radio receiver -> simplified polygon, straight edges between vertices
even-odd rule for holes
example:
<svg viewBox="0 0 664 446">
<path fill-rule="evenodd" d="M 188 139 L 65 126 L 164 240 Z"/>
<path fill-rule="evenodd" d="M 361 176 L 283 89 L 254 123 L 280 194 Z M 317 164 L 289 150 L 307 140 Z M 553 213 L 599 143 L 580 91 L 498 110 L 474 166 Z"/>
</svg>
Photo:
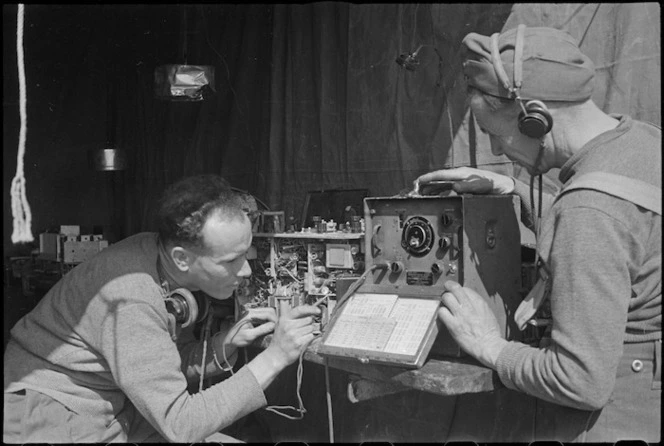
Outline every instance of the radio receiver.
<svg viewBox="0 0 664 446">
<path fill-rule="evenodd" d="M 518 220 L 519 204 L 517 196 L 452 195 L 447 196 L 383 197 L 364 198 L 366 232 L 365 243 L 365 265 L 369 273 L 357 290 L 338 305 L 324 333 L 319 352 L 323 355 L 354 358 L 366 363 L 372 362 L 416 368 L 421 367 L 429 354 L 458 357 L 463 353 L 438 319 L 437 314 L 446 281 L 453 280 L 474 290 L 484 297 L 494 312 L 506 338 L 513 339 L 520 334 L 513 321 L 513 314 L 520 301 L 520 233 Z"/>
</svg>

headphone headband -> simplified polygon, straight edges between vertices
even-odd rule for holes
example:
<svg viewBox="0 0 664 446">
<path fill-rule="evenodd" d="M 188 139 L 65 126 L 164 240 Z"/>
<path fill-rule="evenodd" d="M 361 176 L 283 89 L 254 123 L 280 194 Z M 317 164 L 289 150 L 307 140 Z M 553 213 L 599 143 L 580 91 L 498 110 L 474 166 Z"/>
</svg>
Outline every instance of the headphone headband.
<svg viewBox="0 0 664 446">
<path fill-rule="evenodd" d="M 524 43 L 525 25 L 520 24 L 517 29 L 514 53 L 513 69 L 514 71 L 514 87 L 517 93 L 517 97 L 521 97 L 519 93 L 522 85 L 522 64 Z"/>
<path fill-rule="evenodd" d="M 522 71 L 525 29 L 527 27 L 523 24 L 519 24 L 517 28 L 514 48 L 513 71 L 513 84 L 510 80 L 505 70 L 500 56 L 499 43 L 499 33 L 494 33 L 491 37 L 491 60 L 497 77 L 507 91 L 509 91 L 510 98 L 518 102 L 522 109 L 519 119 L 519 130 L 524 134 L 533 138 L 541 138 L 552 129 L 553 120 L 544 103 L 536 100 L 530 100 L 526 101 L 520 97 L 520 90 L 522 86 Z"/>
<path fill-rule="evenodd" d="M 495 32 L 491 37 L 491 53 L 492 63 L 494 67 L 495 72 L 499 81 L 503 84 L 504 88 L 511 93 L 513 89 L 503 66 L 500 55 L 498 44 L 498 40 L 499 34 Z"/>
<path fill-rule="evenodd" d="M 514 78 L 514 85 L 510 80 L 503 65 L 499 49 L 499 33 L 494 33 L 491 37 L 491 57 L 495 72 L 499 81 L 503 84 L 504 88 L 510 92 L 511 98 L 516 99 L 521 99 L 519 92 L 522 85 L 522 63 L 524 43 L 525 25 L 520 24 L 517 28 L 514 52 L 513 70 Z"/>
</svg>

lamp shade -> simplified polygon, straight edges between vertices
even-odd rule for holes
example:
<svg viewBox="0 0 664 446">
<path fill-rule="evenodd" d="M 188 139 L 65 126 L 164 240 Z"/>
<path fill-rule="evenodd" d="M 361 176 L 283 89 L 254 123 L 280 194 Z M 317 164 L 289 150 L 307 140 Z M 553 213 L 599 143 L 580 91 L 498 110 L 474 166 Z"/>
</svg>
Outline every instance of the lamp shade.
<svg viewBox="0 0 664 446">
<path fill-rule="evenodd" d="M 125 152 L 123 150 L 115 149 L 106 149 L 93 150 L 89 152 L 89 159 L 90 165 L 94 170 L 103 171 L 118 171 L 126 169 L 127 161 Z"/>
</svg>

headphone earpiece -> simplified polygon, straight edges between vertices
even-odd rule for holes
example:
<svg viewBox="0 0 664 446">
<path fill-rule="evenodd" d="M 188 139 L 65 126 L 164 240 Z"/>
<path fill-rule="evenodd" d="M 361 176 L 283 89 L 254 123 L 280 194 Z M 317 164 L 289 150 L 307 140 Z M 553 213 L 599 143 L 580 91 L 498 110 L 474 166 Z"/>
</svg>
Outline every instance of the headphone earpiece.
<svg viewBox="0 0 664 446">
<path fill-rule="evenodd" d="M 521 133 L 532 138 L 538 139 L 541 138 L 549 132 L 553 125 L 553 119 L 545 104 L 538 100 L 529 100 L 524 105 L 519 93 L 522 85 L 522 64 L 525 30 L 525 25 L 520 24 L 517 29 L 514 47 L 513 82 L 511 82 L 506 73 L 503 65 L 499 50 L 498 33 L 494 33 L 491 37 L 491 59 L 497 79 L 501 82 L 505 89 L 510 92 L 510 97 L 521 103 L 523 109 L 519 115 L 518 120 L 518 127 Z"/>
<path fill-rule="evenodd" d="M 537 100 L 532 100 L 527 102 L 524 106 L 525 111 L 523 111 L 519 114 L 518 123 L 518 127 L 521 133 L 529 137 L 537 139 L 541 138 L 549 132 L 553 125 L 553 119 L 545 104 Z"/>
<path fill-rule="evenodd" d="M 196 298 L 190 291 L 184 288 L 179 288 L 169 292 L 165 298 L 166 310 L 175 317 L 176 323 L 180 325 L 184 328 L 205 318 L 209 309 L 207 299 L 204 299 L 203 304 L 204 310 L 199 318 L 199 305 Z"/>
</svg>

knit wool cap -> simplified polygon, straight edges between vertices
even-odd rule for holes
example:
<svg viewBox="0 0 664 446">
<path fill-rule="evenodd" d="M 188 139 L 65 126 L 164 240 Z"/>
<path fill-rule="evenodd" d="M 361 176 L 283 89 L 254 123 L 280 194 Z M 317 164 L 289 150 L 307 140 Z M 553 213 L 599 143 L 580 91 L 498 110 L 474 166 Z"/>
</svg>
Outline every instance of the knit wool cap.
<svg viewBox="0 0 664 446">
<path fill-rule="evenodd" d="M 562 101 L 571 102 L 588 100 L 592 95 L 595 70 L 593 62 L 581 52 L 574 38 L 566 32 L 552 28 L 540 27 L 525 27 L 522 63 L 522 86 L 520 90 L 521 98 L 548 101 Z M 498 78 L 491 60 L 491 37 L 470 32 L 462 41 L 462 47 L 467 51 L 463 65 L 463 71 L 470 85 L 490 95 L 507 98 L 511 97 L 509 92 Z M 510 82 L 514 85 L 514 53 L 517 28 L 513 28 L 499 35 L 498 47 L 503 65 Z"/>
</svg>

